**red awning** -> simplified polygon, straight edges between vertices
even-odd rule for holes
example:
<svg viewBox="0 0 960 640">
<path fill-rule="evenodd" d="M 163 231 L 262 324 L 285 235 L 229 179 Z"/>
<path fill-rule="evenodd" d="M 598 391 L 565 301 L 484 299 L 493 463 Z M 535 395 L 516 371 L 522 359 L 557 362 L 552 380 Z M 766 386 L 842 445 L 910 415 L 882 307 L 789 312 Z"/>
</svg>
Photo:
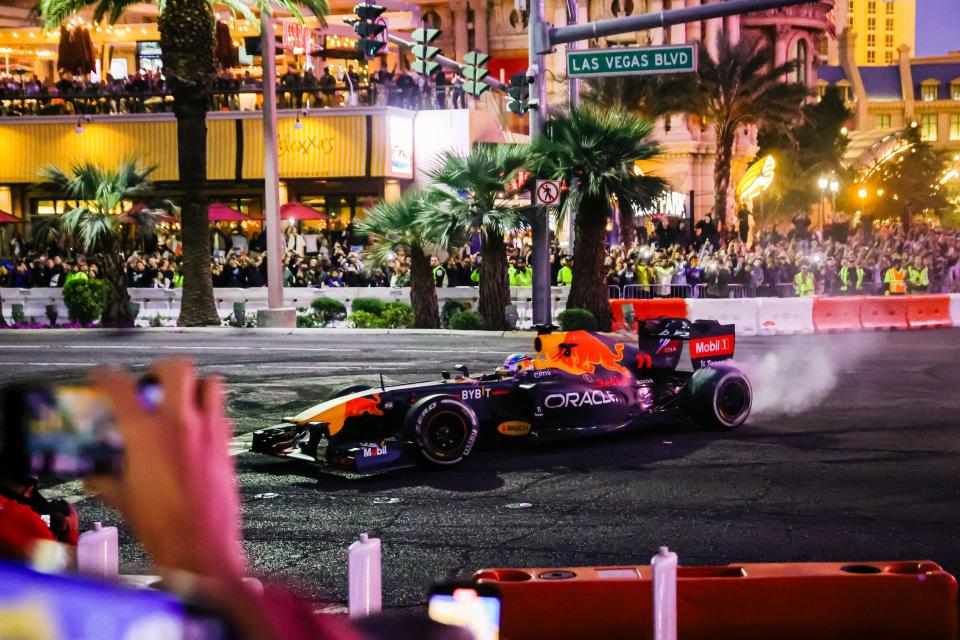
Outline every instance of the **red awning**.
<svg viewBox="0 0 960 640">
<path fill-rule="evenodd" d="M 328 220 L 329 216 L 324 213 L 298 202 L 289 202 L 281 206 L 280 211 L 280 217 L 284 220 L 294 220 L 298 221 L 313 220 Z"/>
<path fill-rule="evenodd" d="M 208 218 L 210 222 L 241 222 L 249 219 L 238 211 L 222 203 L 211 203 L 208 207 Z"/>
<path fill-rule="evenodd" d="M 26 221 L 12 215 L 4 211 L 0 211 L 0 224 L 24 223 Z"/>
</svg>

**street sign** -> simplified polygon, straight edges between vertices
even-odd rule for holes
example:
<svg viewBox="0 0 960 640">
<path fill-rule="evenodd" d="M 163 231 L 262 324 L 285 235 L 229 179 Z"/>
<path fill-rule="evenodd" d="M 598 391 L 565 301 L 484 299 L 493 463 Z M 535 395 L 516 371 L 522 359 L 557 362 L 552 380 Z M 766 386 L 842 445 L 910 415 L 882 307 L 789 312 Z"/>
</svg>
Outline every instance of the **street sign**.
<svg viewBox="0 0 960 640">
<path fill-rule="evenodd" d="M 656 47 L 624 48 L 617 47 L 613 48 L 582 50 L 567 50 L 567 77 L 586 77 L 686 73 L 695 72 L 697 68 L 697 47 L 692 44 Z"/>
<path fill-rule="evenodd" d="M 536 184 L 535 194 L 536 204 L 550 206 L 557 205 L 559 201 L 561 192 L 561 181 L 557 180 L 538 180 Z"/>
</svg>

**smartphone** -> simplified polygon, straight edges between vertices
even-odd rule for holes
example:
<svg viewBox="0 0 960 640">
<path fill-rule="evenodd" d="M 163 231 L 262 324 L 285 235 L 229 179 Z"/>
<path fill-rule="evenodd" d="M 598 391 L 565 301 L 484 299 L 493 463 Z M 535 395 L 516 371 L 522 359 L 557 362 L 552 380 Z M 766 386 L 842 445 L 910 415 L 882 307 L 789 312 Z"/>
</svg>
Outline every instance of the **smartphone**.
<svg viewBox="0 0 960 640">
<path fill-rule="evenodd" d="M 5 388 L 0 395 L 0 465 L 17 475 L 77 477 L 100 473 L 118 473 L 122 465 L 122 443 L 110 400 L 92 387 L 80 384 L 23 384 Z M 162 391 L 156 379 L 144 378 L 138 384 L 139 399 L 146 409 L 156 409 L 161 399 Z"/>
<path fill-rule="evenodd" d="M 149 589 L 133 589 L 75 576 L 39 573 L 22 565 L 0 561 L 0 638 L 23 640 L 126 640 L 134 638 L 174 638 L 182 640 L 229 640 L 237 636 L 231 632 L 229 625 L 216 613 L 189 605 L 171 594 Z"/>
<path fill-rule="evenodd" d="M 501 608 L 500 594 L 496 586 L 489 584 L 461 583 L 437 584 L 432 588 L 428 602 L 428 615 L 430 619 L 443 624 L 463 627 L 470 630 L 476 640 L 497 640 L 499 636 Z"/>
</svg>

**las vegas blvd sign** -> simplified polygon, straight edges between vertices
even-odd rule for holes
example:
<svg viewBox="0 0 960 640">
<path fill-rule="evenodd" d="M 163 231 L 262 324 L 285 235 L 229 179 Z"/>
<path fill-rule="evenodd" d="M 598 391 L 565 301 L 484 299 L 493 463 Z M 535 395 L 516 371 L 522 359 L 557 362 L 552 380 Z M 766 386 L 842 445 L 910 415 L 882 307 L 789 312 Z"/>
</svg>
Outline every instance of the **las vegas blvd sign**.
<svg viewBox="0 0 960 640">
<path fill-rule="evenodd" d="M 684 73 L 695 72 L 697 67 L 697 47 L 691 44 L 668 46 L 632 48 L 613 48 L 582 50 L 567 50 L 567 73 L 569 77 L 584 77 Z"/>
</svg>

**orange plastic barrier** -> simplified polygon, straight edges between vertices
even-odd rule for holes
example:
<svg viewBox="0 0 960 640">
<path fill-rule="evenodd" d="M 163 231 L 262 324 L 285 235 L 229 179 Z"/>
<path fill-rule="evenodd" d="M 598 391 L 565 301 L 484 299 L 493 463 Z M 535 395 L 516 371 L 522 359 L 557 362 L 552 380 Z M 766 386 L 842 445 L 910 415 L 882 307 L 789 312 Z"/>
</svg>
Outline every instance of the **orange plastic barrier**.
<svg viewBox="0 0 960 640">
<path fill-rule="evenodd" d="M 662 317 L 672 317 L 687 318 L 687 312 L 686 301 L 681 298 L 663 298 L 661 299 L 624 299 L 610 300 L 612 315 L 613 315 L 612 330 L 619 331 L 625 327 L 623 309 L 624 305 L 629 304 L 633 305 L 635 320 L 629 330 L 638 331 L 638 321 Z"/>
<path fill-rule="evenodd" d="M 955 640 L 957 632 L 957 580 L 933 562 L 911 562 L 756 564 L 678 568 L 678 636 L 684 640 L 714 640 L 732 638 L 739 640 L 835 640 L 857 638 L 876 640 L 912 638 Z M 548 569 L 484 569 L 474 575 L 477 580 L 496 584 L 502 595 L 501 639 L 507 640 L 553 640 L 595 638 L 637 638 L 643 640 L 652 637 L 652 574 L 649 566 Z"/>
<path fill-rule="evenodd" d="M 907 296 L 877 296 L 873 297 L 864 297 L 860 305 L 860 321 L 863 328 L 868 330 L 885 329 L 900 329 L 905 330 L 909 328 L 907 320 L 907 311 L 908 301 Z"/>
<path fill-rule="evenodd" d="M 813 300 L 813 324 L 817 333 L 849 331 L 858 331 L 862 330 L 860 315 L 860 308 L 864 297 L 849 297 L 827 298 L 818 297 Z"/>
<path fill-rule="evenodd" d="M 950 295 L 943 295 L 915 295 L 907 297 L 907 321 L 910 329 L 925 328 L 952 327 L 950 312 Z"/>
</svg>

